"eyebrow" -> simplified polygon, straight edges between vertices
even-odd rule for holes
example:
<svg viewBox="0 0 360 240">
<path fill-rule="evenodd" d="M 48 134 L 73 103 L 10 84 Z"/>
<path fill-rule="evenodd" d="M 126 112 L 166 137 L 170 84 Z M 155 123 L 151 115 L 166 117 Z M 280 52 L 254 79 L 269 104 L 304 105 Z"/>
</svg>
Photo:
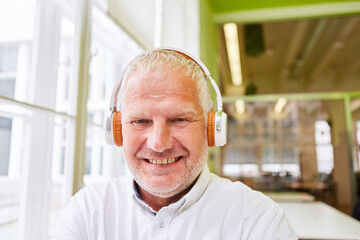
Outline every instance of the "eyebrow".
<svg viewBox="0 0 360 240">
<path fill-rule="evenodd" d="M 178 111 L 173 111 L 168 114 L 171 116 L 180 116 L 184 115 L 191 116 L 196 116 L 202 114 L 200 113 L 199 113 L 195 110 L 192 108 L 183 108 L 185 109 L 176 110 Z M 131 110 L 126 114 L 128 118 L 136 118 L 140 116 L 141 117 L 145 115 L 143 111 Z"/>
<path fill-rule="evenodd" d="M 192 108 L 184 108 L 186 109 L 182 109 L 177 111 L 172 112 L 171 115 L 176 115 L 174 116 L 183 115 L 197 115 L 201 113 L 199 113 Z"/>
</svg>

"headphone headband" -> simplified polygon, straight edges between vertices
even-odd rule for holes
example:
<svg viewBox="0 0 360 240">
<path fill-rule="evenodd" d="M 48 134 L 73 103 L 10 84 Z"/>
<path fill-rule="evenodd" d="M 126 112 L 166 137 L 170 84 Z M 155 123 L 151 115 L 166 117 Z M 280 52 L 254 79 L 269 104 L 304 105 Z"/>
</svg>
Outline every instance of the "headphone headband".
<svg viewBox="0 0 360 240">
<path fill-rule="evenodd" d="M 120 90 L 121 84 L 123 80 L 124 75 L 126 72 L 128 67 L 139 58 L 144 55 L 145 55 L 150 52 L 158 50 L 167 50 L 176 52 L 181 54 L 189 58 L 199 65 L 202 70 L 207 78 L 208 78 L 216 93 L 217 99 L 217 113 L 219 114 L 222 112 L 223 106 L 221 95 L 220 91 L 215 81 L 211 76 L 209 71 L 205 65 L 199 60 L 190 54 L 185 52 L 182 50 L 174 48 L 170 48 L 166 47 L 164 48 L 156 48 L 144 51 L 133 59 L 130 62 L 124 70 L 120 81 L 117 82 L 112 93 L 110 101 L 110 111 L 116 111 L 117 101 L 118 94 Z"/>
</svg>

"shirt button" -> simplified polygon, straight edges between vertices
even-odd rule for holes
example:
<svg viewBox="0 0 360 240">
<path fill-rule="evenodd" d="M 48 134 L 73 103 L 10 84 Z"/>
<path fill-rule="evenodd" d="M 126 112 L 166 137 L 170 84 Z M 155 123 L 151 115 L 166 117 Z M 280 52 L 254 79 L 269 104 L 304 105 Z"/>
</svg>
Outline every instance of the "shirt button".
<svg viewBox="0 0 360 240">
<path fill-rule="evenodd" d="M 161 229 L 163 226 L 163 221 L 160 220 L 158 223 L 158 225 Z"/>
</svg>

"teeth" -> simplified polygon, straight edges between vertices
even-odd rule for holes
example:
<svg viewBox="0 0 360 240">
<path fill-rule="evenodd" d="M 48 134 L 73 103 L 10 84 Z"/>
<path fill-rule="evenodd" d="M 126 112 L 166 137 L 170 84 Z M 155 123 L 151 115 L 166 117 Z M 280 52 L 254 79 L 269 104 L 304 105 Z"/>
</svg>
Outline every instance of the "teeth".
<svg viewBox="0 0 360 240">
<path fill-rule="evenodd" d="M 162 165 L 169 164 L 175 162 L 178 158 L 177 156 L 176 158 L 166 159 L 161 159 L 163 160 L 157 159 L 148 159 L 148 162 L 154 164 Z"/>
</svg>

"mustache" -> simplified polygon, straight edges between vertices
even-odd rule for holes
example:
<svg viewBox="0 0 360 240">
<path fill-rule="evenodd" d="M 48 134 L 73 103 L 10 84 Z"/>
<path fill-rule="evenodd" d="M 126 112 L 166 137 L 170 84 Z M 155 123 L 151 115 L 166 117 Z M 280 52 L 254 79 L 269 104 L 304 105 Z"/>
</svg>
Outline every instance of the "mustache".
<svg viewBox="0 0 360 240">
<path fill-rule="evenodd" d="M 136 157 L 139 158 L 153 159 L 156 158 L 169 158 L 182 156 L 186 156 L 188 155 L 188 151 L 184 150 L 180 150 L 166 149 L 165 151 L 161 152 L 156 152 L 150 149 L 146 149 L 141 151 L 136 154 Z"/>
</svg>

